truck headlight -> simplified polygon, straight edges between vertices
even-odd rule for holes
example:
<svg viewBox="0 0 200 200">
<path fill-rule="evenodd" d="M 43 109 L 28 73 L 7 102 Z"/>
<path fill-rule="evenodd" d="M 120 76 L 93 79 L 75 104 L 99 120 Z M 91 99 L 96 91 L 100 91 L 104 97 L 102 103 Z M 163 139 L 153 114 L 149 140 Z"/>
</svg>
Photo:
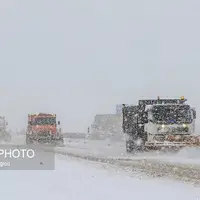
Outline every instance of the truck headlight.
<svg viewBox="0 0 200 200">
<path fill-rule="evenodd" d="M 185 128 L 189 126 L 186 124 L 181 125 Z"/>
<path fill-rule="evenodd" d="M 156 130 L 161 133 L 164 132 L 169 132 L 170 130 L 170 128 L 169 127 L 165 127 L 165 125 L 163 125 Z"/>
</svg>

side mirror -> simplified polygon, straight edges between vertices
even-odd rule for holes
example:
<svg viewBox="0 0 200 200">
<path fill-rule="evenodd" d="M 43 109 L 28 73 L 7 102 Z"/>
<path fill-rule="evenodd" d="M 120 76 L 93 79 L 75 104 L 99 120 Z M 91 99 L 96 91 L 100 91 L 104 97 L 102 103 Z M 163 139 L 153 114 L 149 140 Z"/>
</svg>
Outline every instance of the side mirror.
<svg viewBox="0 0 200 200">
<path fill-rule="evenodd" d="M 148 123 L 148 112 L 144 112 L 143 119 L 143 123 Z"/>
<path fill-rule="evenodd" d="M 60 125 L 60 121 L 58 121 L 58 125 Z"/>
<path fill-rule="evenodd" d="M 193 118 L 196 119 L 196 111 L 197 110 L 193 109 L 192 108 Z"/>
</svg>

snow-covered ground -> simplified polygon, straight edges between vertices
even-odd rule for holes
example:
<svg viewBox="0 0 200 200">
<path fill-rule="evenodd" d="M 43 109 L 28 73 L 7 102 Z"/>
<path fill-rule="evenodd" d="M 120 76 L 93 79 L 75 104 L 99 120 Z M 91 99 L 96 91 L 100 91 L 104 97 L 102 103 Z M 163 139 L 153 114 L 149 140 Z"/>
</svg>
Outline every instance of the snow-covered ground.
<svg viewBox="0 0 200 200">
<path fill-rule="evenodd" d="M 179 199 L 184 200 L 196 200 L 200 199 L 200 188 L 191 185 L 174 182 L 167 180 L 157 180 L 147 179 L 147 177 L 142 177 L 138 174 L 129 174 L 111 167 L 100 164 L 97 164 L 81 161 L 64 156 L 56 156 L 56 171 L 0 171 L 1 181 L 1 198 L 4 200 L 30 200 L 41 199 L 56 200 L 54 199 L 63 200 L 85 200 L 104 199 L 113 200 L 135 199 L 142 200 L 146 199 L 153 200 L 170 200 L 175 200 Z"/>
<path fill-rule="evenodd" d="M 112 163 L 116 165 L 120 168 L 125 166 L 132 170 L 142 171 L 149 175 L 166 177 L 166 176 L 183 181 L 195 182 L 200 183 L 200 161 L 199 150 L 197 149 L 182 150 L 182 151 L 176 154 L 168 153 L 167 154 L 152 152 L 144 153 L 133 155 L 128 155 L 125 151 L 124 141 L 106 141 L 75 139 L 65 139 L 65 147 L 56 147 L 54 150 L 57 154 L 66 155 L 85 159 L 94 161 Z M 25 141 L 23 137 L 13 138 L 13 143 L 18 144 L 24 144 Z M 48 151 L 48 145 L 42 148 Z M 49 150 L 52 151 L 52 148 Z"/>
<path fill-rule="evenodd" d="M 114 158 L 125 158 L 134 160 L 137 159 L 142 159 L 155 160 L 172 163 L 187 164 L 200 164 L 200 148 L 188 148 L 184 149 L 179 152 L 174 154 L 175 153 L 151 152 L 147 152 L 133 155 L 131 154 L 127 154 L 125 150 L 125 142 L 121 141 L 100 141 L 96 140 L 70 139 L 65 139 L 65 143 L 67 151 L 88 154 L 98 156 L 108 156 Z"/>
<path fill-rule="evenodd" d="M 56 149 L 60 150 L 67 151 L 67 152 L 87 155 L 99 156 L 125 159 L 133 159 L 131 160 L 145 159 L 163 162 L 181 164 L 196 164 L 200 165 L 200 149 L 198 148 L 194 148 L 184 149 L 179 152 L 175 154 L 171 153 L 155 152 L 148 152 L 134 155 L 128 154 L 126 153 L 125 148 L 125 142 L 123 141 L 95 140 L 73 139 L 65 139 L 65 147 L 60 147 Z M 24 144 L 25 141 L 24 136 L 16 136 L 18 137 L 13 137 L 13 138 L 12 142 L 16 144 Z"/>
</svg>

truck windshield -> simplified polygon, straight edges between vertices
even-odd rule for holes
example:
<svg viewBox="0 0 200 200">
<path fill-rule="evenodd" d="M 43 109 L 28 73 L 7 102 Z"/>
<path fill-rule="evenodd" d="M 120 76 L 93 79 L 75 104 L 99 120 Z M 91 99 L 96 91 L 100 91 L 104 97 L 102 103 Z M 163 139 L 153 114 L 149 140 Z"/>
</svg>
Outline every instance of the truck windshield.
<svg viewBox="0 0 200 200">
<path fill-rule="evenodd" d="M 56 123 L 56 118 L 51 117 L 49 118 L 34 118 L 30 123 L 30 125 L 55 125 Z"/>
<path fill-rule="evenodd" d="M 157 106 L 153 106 L 152 111 L 153 121 L 156 123 L 170 124 L 183 123 L 191 123 L 192 120 L 190 106 L 188 105 L 155 105 Z"/>
</svg>

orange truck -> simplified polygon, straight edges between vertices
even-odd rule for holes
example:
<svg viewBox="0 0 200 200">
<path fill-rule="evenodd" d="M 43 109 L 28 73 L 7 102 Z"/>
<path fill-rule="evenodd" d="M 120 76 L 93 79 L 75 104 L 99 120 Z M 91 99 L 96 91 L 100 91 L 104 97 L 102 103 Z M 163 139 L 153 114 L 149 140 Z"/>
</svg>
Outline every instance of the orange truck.
<svg viewBox="0 0 200 200">
<path fill-rule="evenodd" d="M 29 114 L 28 117 L 28 124 L 26 136 L 26 144 L 31 144 L 35 142 L 42 143 L 60 144 L 64 144 L 63 135 L 61 132 L 61 128 L 57 127 L 60 125 L 60 121 L 56 122 L 56 114 L 44 113 L 39 113 L 35 114 Z"/>
</svg>

